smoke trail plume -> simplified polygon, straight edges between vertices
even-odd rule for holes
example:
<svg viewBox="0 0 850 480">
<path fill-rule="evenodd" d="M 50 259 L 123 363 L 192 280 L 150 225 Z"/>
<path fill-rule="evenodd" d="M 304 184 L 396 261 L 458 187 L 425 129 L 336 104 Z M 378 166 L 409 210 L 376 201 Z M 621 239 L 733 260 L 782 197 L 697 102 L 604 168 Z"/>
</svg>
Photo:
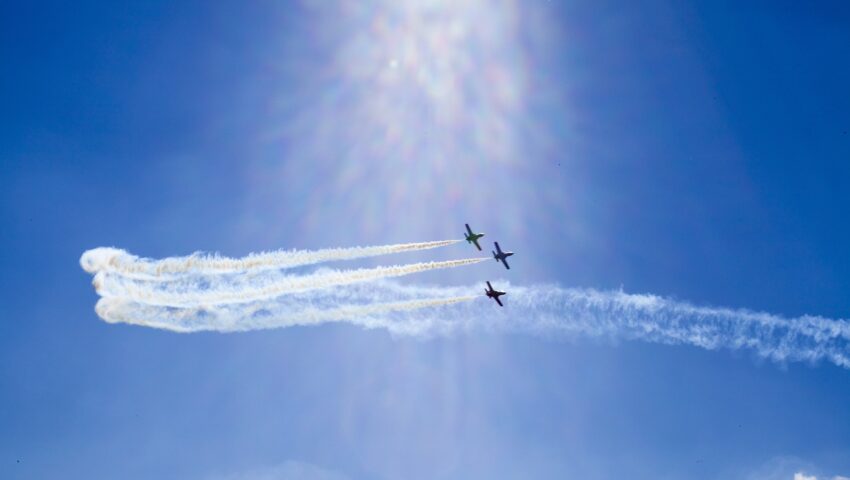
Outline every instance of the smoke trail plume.
<svg viewBox="0 0 850 480">
<path fill-rule="evenodd" d="M 182 257 L 172 257 L 159 260 L 138 257 L 120 249 L 105 247 L 96 248 L 84 252 L 80 260 L 81 267 L 89 273 L 108 271 L 139 279 L 164 279 L 185 274 L 217 274 L 269 269 L 284 269 L 332 261 L 353 259 L 437 248 L 457 243 L 462 240 L 444 240 L 439 241 L 363 247 L 337 248 L 317 250 L 281 250 L 272 252 L 254 253 L 242 258 L 232 258 L 198 253 Z"/>
<path fill-rule="evenodd" d="M 185 333 L 212 330 L 228 332 L 307 325 L 344 321 L 367 328 L 387 328 L 391 327 L 388 315 L 392 313 L 445 306 L 476 299 L 475 295 L 454 297 L 413 300 L 399 302 L 358 305 L 344 305 L 326 309 L 308 306 L 298 310 L 287 311 L 283 316 L 278 305 L 276 314 L 269 310 L 255 306 L 247 305 L 239 309 L 217 308 L 168 309 L 112 298 L 102 298 L 97 302 L 96 311 L 101 318 L 110 323 L 120 322 Z"/>
<path fill-rule="evenodd" d="M 118 297 L 128 300 L 152 305 L 176 307 L 190 307 L 214 304 L 243 303 L 276 297 L 288 293 L 334 287 L 383 278 L 402 276 L 437 269 L 450 268 L 478 263 L 489 259 L 485 257 L 468 259 L 418 263 L 396 266 L 368 268 L 352 270 L 334 270 L 299 276 L 274 274 L 258 276 L 238 276 L 226 279 L 202 277 L 162 282 L 129 279 L 117 274 L 104 271 L 96 273 L 93 283 L 98 294 L 104 297 Z"/>
<path fill-rule="evenodd" d="M 402 286 L 392 281 L 377 281 L 338 289 L 316 290 L 268 301 L 186 309 L 165 308 L 138 304 L 118 299 L 103 299 L 98 304 L 98 312 L 106 321 L 120 321 L 180 331 L 218 330 L 229 331 L 271 328 L 333 320 L 344 321 L 373 328 L 384 328 L 395 334 L 422 336 L 449 335 L 459 332 L 486 331 L 593 337 L 617 340 L 636 340 L 673 345 L 690 345 L 708 349 L 750 350 L 765 358 L 780 362 L 795 361 L 815 362 L 825 360 L 850 369 L 850 322 L 813 316 L 790 318 L 752 311 L 697 306 L 652 295 L 627 294 L 621 291 L 600 291 L 589 289 L 567 289 L 554 286 L 509 287 L 504 308 L 496 308 L 484 299 L 474 302 L 461 302 L 432 309 L 370 309 L 370 303 L 383 304 L 408 301 L 412 298 L 441 296 L 447 298 L 465 296 L 479 287 L 455 288 Z M 298 312 L 305 306 L 342 312 L 322 321 Z M 358 301 L 367 303 L 361 305 L 347 305 Z"/>
</svg>

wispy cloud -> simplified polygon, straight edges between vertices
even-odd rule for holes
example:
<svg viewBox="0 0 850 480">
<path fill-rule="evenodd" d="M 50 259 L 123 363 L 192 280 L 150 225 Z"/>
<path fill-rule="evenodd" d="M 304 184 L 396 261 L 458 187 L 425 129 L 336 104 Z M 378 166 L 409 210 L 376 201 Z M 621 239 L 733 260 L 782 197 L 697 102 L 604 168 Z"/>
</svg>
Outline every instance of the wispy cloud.
<svg viewBox="0 0 850 480">
<path fill-rule="evenodd" d="M 746 480 L 850 480 L 846 476 L 825 474 L 824 472 L 828 470 L 814 463 L 793 455 L 781 455 L 769 459 L 754 470 L 743 476 Z"/>
<path fill-rule="evenodd" d="M 232 473 L 224 475 L 215 475 L 208 477 L 208 480 L 349 480 L 347 476 L 337 472 L 311 464 L 303 462 L 290 460 L 276 466 L 247 470 L 242 472 Z"/>
<path fill-rule="evenodd" d="M 801 472 L 799 472 L 794 474 L 794 476 L 793 480 L 816 480 L 818 479 L 814 476 L 808 476 Z"/>
<path fill-rule="evenodd" d="M 808 475 L 802 472 L 798 472 L 794 474 L 793 480 L 818 480 L 818 477 L 813 475 Z M 819 477 L 823 480 L 850 480 L 848 477 L 840 476 L 836 476 L 832 477 Z"/>
</svg>

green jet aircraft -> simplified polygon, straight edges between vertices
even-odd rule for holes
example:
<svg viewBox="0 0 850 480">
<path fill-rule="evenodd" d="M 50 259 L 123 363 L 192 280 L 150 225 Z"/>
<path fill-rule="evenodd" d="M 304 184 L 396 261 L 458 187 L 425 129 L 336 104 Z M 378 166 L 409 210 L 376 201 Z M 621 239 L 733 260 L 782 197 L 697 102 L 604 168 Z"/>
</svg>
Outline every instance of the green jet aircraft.
<svg viewBox="0 0 850 480">
<path fill-rule="evenodd" d="M 479 244 L 477 240 L 486 235 L 483 233 L 474 233 L 468 224 L 465 224 L 468 233 L 465 234 L 465 238 L 467 242 L 476 246 L 479 251 L 483 250 L 482 249 Z"/>
</svg>

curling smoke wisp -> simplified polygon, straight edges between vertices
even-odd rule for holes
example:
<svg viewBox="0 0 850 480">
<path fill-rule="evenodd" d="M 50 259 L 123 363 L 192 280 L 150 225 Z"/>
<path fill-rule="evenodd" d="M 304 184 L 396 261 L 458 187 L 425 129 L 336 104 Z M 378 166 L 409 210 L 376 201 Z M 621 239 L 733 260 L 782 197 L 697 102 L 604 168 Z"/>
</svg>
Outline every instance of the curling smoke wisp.
<svg viewBox="0 0 850 480">
<path fill-rule="evenodd" d="M 480 332 L 526 333 L 548 336 L 576 336 L 620 340 L 636 340 L 672 345 L 689 345 L 707 349 L 747 350 L 777 362 L 799 361 L 814 362 L 825 360 L 850 369 L 850 322 L 813 316 L 790 318 L 752 311 L 698 306 L 657 296 L 588 289 L 567 289 L 554 286 L 505 287 L 505 282 L 498 283 L 509 290 L 508 306 L 504 309 L 492 308 L 483 297 L 464 296 L 477 286 L 456 288 L 403 286 L 388 279 L 329 290 L 317 290 L 269 301 L 193 308 L 166 308 L 104 297 L 97 305 L 98 315 L 110 322 L 124 322 L 183 332 L 211 330 L 225 332 L 317 324 L 333 321 L 343 321 L 370 328 L 382 328 L 399 335 L 430 336 Z M 431 300 L 412 300 L 419 297 L 443 297 Z"/>
<path fill-rule="evenodd" d="M 146 279 L 169 279 L 175 276 L 189 274 L 216 274 L 241 272 L 251 270 L 284 269 L 333 261 L 346 260 L 437 248 L 452 245 L 462 240 L 437 241 L 377 246 L 323 249 L 319 250 L 282 250 L 270 252 L 254 253 L 242 258 L 232 258 L 198 253 L 181 257 L 171 257 L 159 260 L 138 257 L 120 249 L 108 247 L 101 247 L 89 250 L 82 255 L 80 262 L 83 269 L 92 274 L 102 271 L 109 271 L 133 278 Z"/>
<path fill-rule="evenodd" d="M 118 297 L 151 305 L 181 307 L 215 304 L 242 303 L 271 298 L 294 292 L 335 287 L 348 284 L 391 277 L 397 277 L 431 270 L 456 267 L 478 263 L 489 259 L 485 258 L 468 259 L 418 263 L 405 265 L 351 270 L 329 271 L 305 275 L 273 276 L 258 277 L 252 280 L 238 277 L 222 284 L 217 282 L 217 288 L 211 288 L 208 280 L 161 282 L 154 283 L 124 278 L 119 275 L 106 272 L 98 272 L 95 276 L 93 283 L 98 294 L 104 297 Z"/>
<path fill-rule="evenodd" d="M 301 275 L 287 274 L 252 260 L 243 264 L 224 262 L 231 270 L 222 268 L 211 274 L 188 259 L 143 260 L 143 265 L 170 265 L 164 268 L 121 270 L 128 265 L 114 259 L 121 255 L 137 258 L 118 250 L 97 249 L 86 252 L 80 262 L 88 272 L 96 272 L 93 284 L 102 297 L 96 304 L 96 313 L 107 322 L 132 324 L 181 332 L 215 331 L 228 332 L 345 322 L 367 328 L 382 328 L 396 335 L 429 336 L 482 332 L 526 333 L 549 336 L 574 336 L 622 340 L 635 340 L 674 345 L 689 345 L 707 349 L 745 350 L 775 361 L 826 361 L 850 369 L 850 321 L 812 316 L 790 318 L 745 310 L 698 306 L 657 296 L 551 286 L 509 287 L 504 281 L 493 284 L 509 292 L 505 308 L 494 308 L 479 292 L 482 287 L 404 286 L 389 278 L 430 270 L 470 265 L 486 259 L 477 258 L 349 270 L 321 270 Z M 270 255 L 278 265 L 294 265 L 305 260 L 287 260 L 281 251 Z M 173 278 L 137 277 L 165 271 Z M 358 248 L 331 250 L 353 252 Z M 214 262 L 212 257 L 197 262 Z"/>
<path fill-rule="evenodd" d="M 477 296 L 460 296 L 454 297 L 425 299 L 358 305 L 343 305 L 324 309 L 311 306 L 286 310 L 279 305 L 272 305 L 268 309 L 249 304 L 234 308 L 165 309 L 127 301 L 103 298 L 97 302 L 96 309 L 98 315 L 106 321 L 112 323 L 120 322 L 186 333 L 202 331 L 230 332 L 310 325 L 343 321 L 368 328 L 382 328 L 393 329 L 392 313 L 445 306 L 467 301 L 474 300 Z"/>
</svg>

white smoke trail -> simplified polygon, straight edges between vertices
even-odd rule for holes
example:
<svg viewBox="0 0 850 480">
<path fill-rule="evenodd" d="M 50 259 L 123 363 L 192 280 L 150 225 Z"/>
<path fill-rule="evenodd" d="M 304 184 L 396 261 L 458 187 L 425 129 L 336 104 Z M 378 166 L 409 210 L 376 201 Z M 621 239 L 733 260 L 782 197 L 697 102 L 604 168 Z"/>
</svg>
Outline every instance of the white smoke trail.
<svg viewBox="0 0 850 480">
<path fill-rule="evenodd" d="M 392 328 L 392 322 L 387 315 L 392 313 L 445 306 L 475 299 L 477 296 L 460 296 L 456 297 L 425 299 L 396 302 L 359 305 L 344 305 L 326 309 L 308 306 L 281 314 L 280 306 L 275 307 L 276 313 L 256 305 L 244 305 L 240 308 L 235 309 L 211 307 L 207 308 L 202 307 L 187 309 L 169 309 L 111 298 L 102 298 L 97 302 L 96 311 L 101 318 L 110 323 L 126 323 L 184 333 L 212 330 L 223 332 L 229 332 L 309 325 L 343 321 L 369 328 Z"/>
<path fill-rule="evenodd" d="M 83 269 L 90 273 L 105 271 L 118 273 L 133 278 L 153 280 L 167 280 L 175 276 L 187 274 L 215 274 L 241 272 L 250 270 L 283 269 L 332 261 L 353 259 L 437 248 L 457 243 L 462 240 L 445 240 L 438 241 L 376 246 L 323 249 L 314 251 L 306 250 L 282 250 L 271 252 L 254 253 L 242 258 L 233 258 L 197 253 L 188 256 L 167 258 L 158 260 L 138 257 L 121 249 L 101 247 L 85 251 L 79 260 Z"/>
<path fill-rule="evenodd" d="M 498 308 L 490 301 L 464 302 L 428 310 L 408 309 L 373 310 L 361 318 L 348 310 L 332 319 L 375 328 L 384 328 L 395 334 L 423 336 L 450 335 L 460 331 L 492 331 L 549 335 L 569 335 L 645 341 L 673 345 L 690 345 L 708 349 L 745 349 L 777 362 L 798 361 L 814 362 L 826 360 L 845 368 L 850 368 L 850 322 L 813 316 L 786 318 L 772 314 L 722 308 L 701 307 L 652 295 L 627 294 L 621 291 L 600 291 L 589 289 L 567 289 L 554 286 L 506 287 L 505 308 Z M 98 313 L 107 321 L 121 321 L 181 331 L 217 330 L 228 331 L 284 327 L 304 323 L 296 313 L 305 305 L 316 309 L 369 308 L 369 302 L 389 303 L 409 301 L 413 298 L 427 296 L 456 297 L 469 294 L 470 288 L 454 288 L 402 286 L 390 281 L 379 281 L 336 289 L 312 291 L 263 302 L 184 309 L 165 308 L 124 302 L 120 299 L 103 299 L 98 304 Z M 359 301 L 366 305 L 347 305 Z"/>
<path fill-rule="evenodd" d="M 383 278 L 402 276 L 437 269 L 450 268 L 478 263 L 489 259 L 484 257 L 468 259 L 418 263 L 396 266 L 337 271 L 333 270 L 298 276 L 275 274 L 256 276 L 237 276 L 226 279 L 202 277 L 162 282 L 129 279 L 119 274 L 101 271 L 96 274 L 93 283 L 98 294 L 104 297 L 112 297 L 159 306 L 188 307 L 216 304 L 243 303 L 276 297 L 288 293 L 334 287 Z"/>
</svg>

